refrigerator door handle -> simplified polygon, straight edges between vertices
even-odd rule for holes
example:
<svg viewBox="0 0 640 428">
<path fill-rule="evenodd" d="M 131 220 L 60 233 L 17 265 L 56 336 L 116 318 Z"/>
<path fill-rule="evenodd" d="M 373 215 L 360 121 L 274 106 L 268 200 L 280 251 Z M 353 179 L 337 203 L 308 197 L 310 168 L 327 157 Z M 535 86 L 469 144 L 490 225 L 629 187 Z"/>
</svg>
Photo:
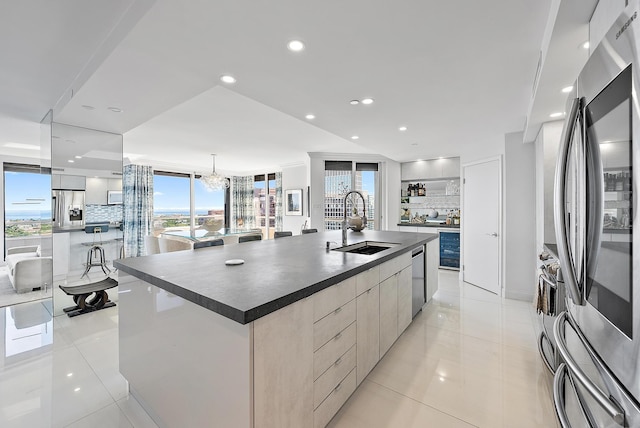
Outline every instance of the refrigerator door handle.
<svg viewBox="0 0 640 428">
<path fill-rule="evenodd" d="M 561 428 L 571 428 L 572 426 L 566 413 L 565 398 L 565 387 L 564 381 L 567 379 L 576 398 L 579 410 L 584 422 L 587 422 L 589 428 L 598 428 L 597 424 L 584 408 L 584 403 L 578 391 L 567 367 L 565 363 L 561 363 L 554 375 L 553 380 L 553 398 L 554 408 L 559 421 Z"/>
<path fill-rule="evenodd" d="M 557 348 L 570 371 L 584 387 L 587 392 L 593 397 L 612 418 L 619 426 L 624 426 L 625 415 L 623 410 L 620 409 L 619 405 L 612 400 L 611 397 L 601 390 L 596 384 L 592 382 L 575 361 L 568 351 L 564 335 L 564 326 L 567 320 L 589 354 L 591 358 L 598 358 L 593 350 L 566 311 L 559 315 L 554 324 L 554 334 Z M 555 393 L 555 381 L 554 384 L 554 401 L 556 400 Z"/>
<path fill-rule="evenodd" d="M 586 281 L 594 276 L 599 256 L 601 244 L 601 234 L 603 229 L 604 219 L 604 194 L 603 169 L 602 158 L 598 142 L 595 138 L 590 139 L 588 134 L 585 134 L 586 148 L 586 163 L 588 172 L 586 181 L 587 187 L 586 195 L 587 199 L 587 231 L 590 231 L 590 236 L 586 236 Z"/>
<path fill-rule="evenodd" d="M 571 258 L 569 252 L 569 248 L 565 210 L 566 199 L 564 190 L 566 185 L 566 175 L 571 142 L 575 133 L 580 109 L 582 102 L 578 97 L 572 100 L 570 112 L 564 126 L 559 154 L 556 167 L 554 190 L 554 212 L 555 228 L 560 265 L 563 271 L 564 280 L 570 295 L 575 304 L 580 305 L 585 304 L 582 294 L 579 290 L 576 272 L 576 267 Z"/>
</svg>

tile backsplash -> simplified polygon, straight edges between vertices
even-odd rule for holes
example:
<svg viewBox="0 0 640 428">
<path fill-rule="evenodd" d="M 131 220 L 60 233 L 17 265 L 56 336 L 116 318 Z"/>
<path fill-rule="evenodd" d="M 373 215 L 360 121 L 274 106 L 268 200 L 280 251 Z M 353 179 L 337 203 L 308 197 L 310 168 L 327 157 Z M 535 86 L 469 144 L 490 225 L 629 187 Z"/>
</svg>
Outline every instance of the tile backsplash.
<svg viewBox="0 0 640 428">
<path fill-rule="evenodd" d="M 85 223 L 102 222 L 121 222 L 123 219 L 123 205 L 102 205 L 90 204 L 85 206 Z"/>
</svg>

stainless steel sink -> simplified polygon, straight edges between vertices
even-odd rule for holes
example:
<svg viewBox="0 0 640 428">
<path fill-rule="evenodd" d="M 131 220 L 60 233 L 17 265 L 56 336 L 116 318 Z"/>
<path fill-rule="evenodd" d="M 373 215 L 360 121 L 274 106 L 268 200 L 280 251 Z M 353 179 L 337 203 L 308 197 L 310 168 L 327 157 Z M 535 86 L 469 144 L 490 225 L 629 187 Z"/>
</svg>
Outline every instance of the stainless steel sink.
<svg viewBox="0 0 640 428">
<path fill-rule="evenodd" d="M 364 241 L 361 242 L 345 246 L 333 249 L 335 251 L 354 253 L 359 254 L 372 255 L 385 250 L 401 244 L 395 243 L 382 242 L 372 241 Z"/>
</svg>

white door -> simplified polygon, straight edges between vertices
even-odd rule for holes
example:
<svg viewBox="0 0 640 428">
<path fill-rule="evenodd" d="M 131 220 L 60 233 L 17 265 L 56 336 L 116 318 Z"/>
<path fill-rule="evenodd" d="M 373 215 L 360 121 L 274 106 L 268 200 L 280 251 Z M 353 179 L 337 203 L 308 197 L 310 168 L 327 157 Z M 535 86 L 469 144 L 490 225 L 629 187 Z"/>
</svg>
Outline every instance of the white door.
<svg viewBox="0 0 640 428">
<path fill-rule="evenodd" d="M 501 295 L 501 283 L 500 279 L 501 259 L 501 158 L 495 158 L 463 166 L 463 209 L 462 214 L 463 236 L 463 280 L 497 294 Z"/>
</svg>

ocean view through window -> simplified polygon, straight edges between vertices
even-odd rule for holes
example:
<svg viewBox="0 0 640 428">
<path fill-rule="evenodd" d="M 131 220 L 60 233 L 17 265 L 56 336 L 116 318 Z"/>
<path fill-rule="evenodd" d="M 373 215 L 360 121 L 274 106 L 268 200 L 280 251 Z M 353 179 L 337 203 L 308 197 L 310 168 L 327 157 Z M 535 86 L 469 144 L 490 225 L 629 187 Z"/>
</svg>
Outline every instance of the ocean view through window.
<svg viewBox="0 0 640 428">
<path fill-rule="evenodd" d="M 41 171 L 40 167 L 36 165 L 11 164 L 4 163 L 4 190 L 5 248 L 7 248 L 6 242 L 13 238 L 34 237 L 45 235 L 51 235 L 52 229 L 51 194 L 51 177 L 48 171 Z"/>
<path fill-rule="evenodd" d="M 193 228 L 202 228 L 212 231 L 225 227 L 225 204 L 226 190 L 210 191 L 199 181 L 195 175 L 178 173 L 154 171 L 154 223 L 153 228 L 156 234 L 166 231 L 189 231 Z M 193 205 L 191 198 L 193 187 Z"/>
</svg>

